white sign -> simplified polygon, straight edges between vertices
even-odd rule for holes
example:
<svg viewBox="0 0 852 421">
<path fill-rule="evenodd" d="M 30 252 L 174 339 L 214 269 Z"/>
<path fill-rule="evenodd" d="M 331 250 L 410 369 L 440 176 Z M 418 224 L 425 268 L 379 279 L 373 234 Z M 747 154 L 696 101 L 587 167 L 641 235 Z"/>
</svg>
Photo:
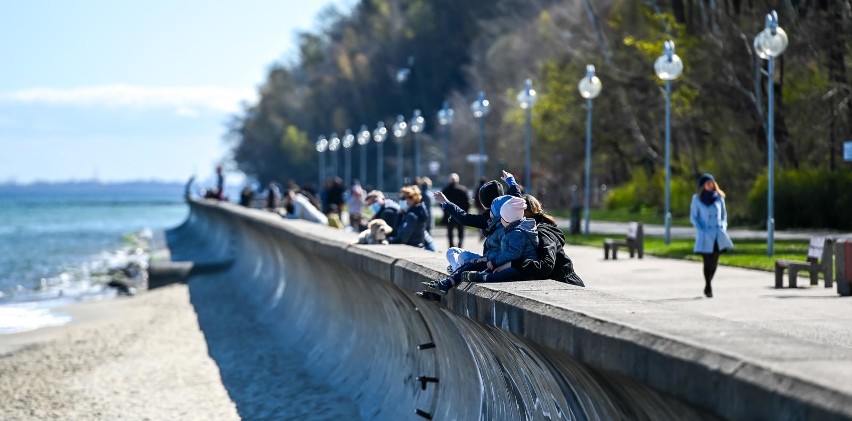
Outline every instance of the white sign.
<svg viewBox="0 0 852 421">
<path fill-rule="evenodd" d="M 483 163 L 488 162 L 488 155 L 471 154 L 467 154 L 469 155 L 466 155 L 466 161 L 470 163 L 477 163 L 481 162 Z"/>
<path fill-rule="evenodd" d="M 431 175 L 437 175 L 440 170 L 440 163 L 437 161 L 430 161 L 428 164 L 428 167 Z"/>
<path fill-rule="evenodd" d="M 846 161 L 852 162 L 852 140 L 848 141 L 844 141 L 844 152 L 843 154 L 845 162 Z"/>
</svg>

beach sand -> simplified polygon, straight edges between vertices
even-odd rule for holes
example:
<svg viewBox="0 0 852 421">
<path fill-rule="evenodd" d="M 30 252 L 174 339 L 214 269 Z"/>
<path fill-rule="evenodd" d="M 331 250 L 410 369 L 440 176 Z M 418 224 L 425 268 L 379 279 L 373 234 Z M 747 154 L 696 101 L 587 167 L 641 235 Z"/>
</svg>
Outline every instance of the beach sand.
<svg viewBox="0 0 852 421">
<path fill-rule="evenodd" d="M 75 304 L 59 310 L 73 316 L 75 320 L 66 326 L 46 328 L 24 333 L 0 336 L 0 420 L 163 420 L 167 419 L 232 420 L 240 419 L 235 405 L 222 382 L 218 366 L 209 355 L 204 335 L 199 327 L 198 317 L 191 303 L 187 284 L 175 284 L 131 297 Z"/>
</svg>

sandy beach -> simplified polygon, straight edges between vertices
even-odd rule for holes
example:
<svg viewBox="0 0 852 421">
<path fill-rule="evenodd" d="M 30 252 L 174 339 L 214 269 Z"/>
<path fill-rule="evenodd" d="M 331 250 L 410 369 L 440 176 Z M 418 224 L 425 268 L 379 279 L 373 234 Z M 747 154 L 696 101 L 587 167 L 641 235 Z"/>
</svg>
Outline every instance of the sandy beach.
<svg viewBox="0 0 852 421">
<path fill-rule="evenodd" d="M 170 419 L 231 420 L 240 419 L 235 406 L 222 383 L 217 365 L 210 356 L 195 310 L 191 304 L 187 285 L 177 284 L 151 291 L 132 297 L 76 304 L 60 310 L 75 317 L 70 325 L 17 334 L 0 336 L 0 420 L 94 420 L 98 419 L 159 420 Z"/>
</svg>

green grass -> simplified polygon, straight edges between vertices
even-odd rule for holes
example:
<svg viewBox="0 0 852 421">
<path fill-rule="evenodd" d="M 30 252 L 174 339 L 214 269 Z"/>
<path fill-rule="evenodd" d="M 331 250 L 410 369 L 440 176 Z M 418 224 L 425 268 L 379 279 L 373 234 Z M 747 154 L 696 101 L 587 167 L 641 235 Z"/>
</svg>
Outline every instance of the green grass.
<svg viewBox="0 0 852 421">
<path fill-rule="evenodd" d="M 766 240 L 735 240 L 735 248 L 721 255 L 719 264 L 730 266 L 769 271 L 773 271 L 776 260 L 781 259 L 796 260 L 800 261 L 805 259 L 808 249 L 808 240 L 775 240 L 775 256 L 766 256 Z M 666 246 L 662 238 L 645 237 L 645 254 L 668 258 L 701 261 L 701 256 L 693 253 L 694 239 L 672 239 L 671 244 Z M 623 236 L 593 234 L 588 236 L 578 235 L 570 235 L 566 232 L 565 236 L 567 244 L 591 246 L 601 248 L 601 256 L 603 252 L 603 238 L 623 238 Z"/>
<path fill-rule="evenodd" d="M 626 209 L 593 209 L 590 216 L 591 220 L 596 221 L 621 222 L 641 222 L 644 224 L 662 225 L 665 223 L 664 216 L 655 210 L 644 208 L 637 212 L 632 212 Z M 672 226 L 691 226 L 690 220 L 687 216 L 679 217 L 675 216 L 672 221 Z M 561 218 L 570 218 L 570 210 L 559 209 L 552 213 Z"/>
</svg>

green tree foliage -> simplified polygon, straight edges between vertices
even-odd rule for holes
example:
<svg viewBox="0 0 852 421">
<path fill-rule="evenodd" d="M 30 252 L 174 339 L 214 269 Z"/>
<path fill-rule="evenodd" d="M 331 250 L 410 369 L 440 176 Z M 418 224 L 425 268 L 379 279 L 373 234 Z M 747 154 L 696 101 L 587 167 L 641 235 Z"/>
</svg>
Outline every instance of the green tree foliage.
<svg viewBox="0 0 852 421">
<path fill-rule="evenodd" d="M 662 51 L 662 41 L 672 39 L 684 63 L 684 74 L 672 83 L 672 171 L 675 179 L 687 186 L 701 173 L 713 172 L 729 192 L 729 206 L 737 217 L 757 221 L 760 217 L 744 203 L 766 166 L 767 82 L 774 83 L 777 169 L 786 170 L 850 171 L 850 164 L 841 161 L 841 144 L 852 132 L 852 85 L 849 81 L 852 57 L 852 0 L 792 0 L 761 2 L 734 0 L 676 0 L 670 1 L 594 0 L 360 0 L 348 14 L 330 8 L 321 15 L 318 29 L 298 35 L 298 55 L 271 68 L 256 104 L 250 104 L 228 124 L 237 166 L 263 181 L 294 179 L 302 183 L 315 181 L 317 160 L 311 145 L 318 135 L 375 125 L 380 119 L 390 126 L 397 113 L 408 117 L 419 107 L 428 121 L 421 143 L 424 161 L 443 159 L 435 113 L 445 99 L 455 108 L 449 169 L 469 181 L 474 169 L 463 157 L 477 150 L 478 127 L 468 108 L 479 90 L 486 90 L 493 109 L 485 121 L 488 176 L 496 177 L 501 169 L 523 173 L 524 115 L 514 99 L 525 78 L 532 78 L 540 99 L 533 111 L 533 187 L 549 206 L 567 206 L 573 183 L 582 188 L 585 153 L 585 103 L 576 90 L 587 64 L 594 64 L 605 87 L 593 104 L 592 178 L 595 184 L 625 185 L 640 206 L 662 209 L 662 184 L 658 183 L 663 172 L 665 85 L 653 73 L 653 63 Z M 751 41 L 763 27 L 764 15 L 775 8 L 790 39 L 788 50 L 777 60 L 775 75 L 766 76 L 766 62 L 755 57 Z M 397 83 L 397 71 L 405 66 L 411 70 L 408 79 Z M 368 146 L 370 170 L 376 165 L 374 144 Z M 396 150 L 392 141 L 384 150 L 391 162 Z M 691 197 L 692 187 L 678 193 Z"/>
</svg>

